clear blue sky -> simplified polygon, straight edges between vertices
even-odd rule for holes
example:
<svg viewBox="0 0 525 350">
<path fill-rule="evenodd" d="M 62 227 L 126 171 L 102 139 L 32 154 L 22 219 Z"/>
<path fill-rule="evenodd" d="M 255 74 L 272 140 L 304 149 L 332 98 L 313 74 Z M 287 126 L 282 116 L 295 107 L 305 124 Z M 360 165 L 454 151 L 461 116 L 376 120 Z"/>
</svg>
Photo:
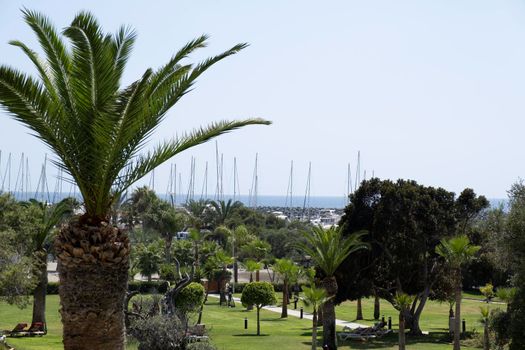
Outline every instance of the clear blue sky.
<svg viewBox="0 0 525 350">
<path fill-rule="evenodd" d="M 38 49 L 32 33 L 24 23 L 19 9 L 24 6 L 45 12 L 59 28 L 66 26 L 80 9 L 89 9 L 97 16 L 106 30 L 113 32 L 122 24 L 133 25 L 139 36 L 123 83 L 130 83 L 147 68 L 162 65 L 185 42 L 203 33 L 211 34 L 210 46 L 191 58 L 198 60 L 228 48 L 238 42 L 248 42 L 252 45 L 243 52 L 217 65 L 197 83 L 195 90 L 170 112 L 163 125 L 152 139 L 152 144 L 213 120 L 256 116 L 272 120 L 273 126 L 244 129 L 219 139 L 220 152 L 224 154 L 224 191 L 230 193 L 234 155 L 238 158 L 241 191 L 246 194 L 251 183 L 255 153 L 259 153 L 259 194 L 286 194 L 290 161 L 295 163 L 295 193 L 304 194 L 308 161 L 312 161 L 312 195 L 343 195 L 346 188 L 346 170 L 348 161 L 354 170 L 357 151 L 362 150 L 361 168 L 382 178 L 410 178 L 427 185 L 440 186 L 457 192 L 467 186 L 494 199 L 504 197 L 509 186 L 525 173 L 525 26 L 525 3 L 521 1 L 446 0 L 438 1 L 303 1 L 4 1 L 0 14 L 0 62 L 26 70 L 33 70 L 22 53 L 7 44 L 10 39 L 19 39 Z M 5 166 L 6 153 L 13 152 L 15 177 L 21 151 L 29 155 L 32 183 L 36 184 L 45 148 L 22 127 L 0 112 L 0 148 L 3 152 L 1 168 Z M 210 164 L 210 175 L 215 171 L 215 145 L 210 142 L 174 159 L 187 187 L 191 154 L 196 157 L 197 182 L 196 191 L 200 192 L 206 159 Z M 161 192 L 165 189 L 169 172 L 167 165 L 156 172 L 156 185 Z M 213 192 L 215 177 L 210 176 L 209 192 Z"/>
</svg>

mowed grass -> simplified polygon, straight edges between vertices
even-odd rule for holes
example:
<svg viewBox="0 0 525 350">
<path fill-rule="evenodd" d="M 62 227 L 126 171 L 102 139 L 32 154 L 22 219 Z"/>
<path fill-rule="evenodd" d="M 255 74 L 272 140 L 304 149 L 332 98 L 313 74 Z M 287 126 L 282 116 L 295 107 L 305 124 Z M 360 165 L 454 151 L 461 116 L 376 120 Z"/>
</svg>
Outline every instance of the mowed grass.
<svg viewBox="0 0 525 350">
<path fill-rule="evenodd" d="M 210 298 L 203 312 L 203 322 L 208 330 L 212 341 L 220 350 L 261 349 L 303 350 L 311 349 L 311 320 L 301 320 L 291 316 L 287 319 L 280 319 L 280 313 L 261 310 L 261 336 L 256 336 L 256 311 L 246 311 L 238 302 L 236 309 L 218 306 L 218 299 Z M 448 336 L 448 304 L 429 302 L 423 313 L 421 325 L 423 330 L 430 331 L 431 335 L 417 338 L 408 336 L 408 350 L 449 350 L 451 346 Z M 61 336 L 62 330 L 58 310 L 58 296 L 50 295 L 47 300 L 48 333 L 45 337 L 9 338 L 9 343 L 19 350 L 50 350 L 63 349 Z M 0 329 L 11 329 L 19 322 L 31 323 L 31 307 L 22 310 L 0 302 Z M 397 335 L 393 334 L 381 339 L 363 343 L 352 341 L 339 344 L 341 349 L 373 349 L 392 350 L 397 349 Z M 467 323 L 468 330 L 475 328 L 479 332 L 483 331 L 479 322 L 479 306 L 485 304 L 470 300 L 464 300 L 462 306 Z M 356 310 L 355 302 L 346 302 L 336 308 L 337 318 L 351 321 L 355 319 Z M 365 320 L 359 322 L 365 324 L 373 324 L 373 300 L 367 299 L 362 301 Z M 381 301 L 382 314 L 392 317 L 393 329 L 397 329 L 397 313 L 387 302 Z M 137 349 L 137 344 L 128 344 L 127 350 Z M 248 319 L 248 329 L 244 330 L 244 318 Z M 321 346 L 322 331 L 318 338 L 318 345 Z M 493 308 L 502 306 L 491 304 Z M 475 349 L 470 346 L 463 349 Z M 289 307 L 293 309 L 293 302 Z M 303 304 L 299 302 L 298 307 Z"/>
</svg>

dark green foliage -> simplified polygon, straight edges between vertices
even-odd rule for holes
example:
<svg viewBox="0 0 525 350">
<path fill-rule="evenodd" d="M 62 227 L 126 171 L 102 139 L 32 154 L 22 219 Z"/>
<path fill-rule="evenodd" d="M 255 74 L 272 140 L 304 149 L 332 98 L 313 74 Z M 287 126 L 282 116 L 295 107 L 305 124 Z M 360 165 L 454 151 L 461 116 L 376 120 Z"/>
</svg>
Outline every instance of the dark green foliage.
<svg viewBox="0 0 525 350">
<path fill-rule="evenodd" d="M 272 284 L 265 282 L 252 282 L 245 285 L 242 292 L 241 301 L 243 305 L 254 305 L 259 308 L 263 306 L 274 304 L 277 302 L 275 296 L 275 291 Z"/>
<path fill-rule="evenodd" d="M 144 281 L 132 281 L 128 283 L 128 291 L 132 292 L 133 291 L 138 291 L 142 294 L 153 294 L 158 293 L 163 294 L 167 292 L 168 286 L 168 281 L 150 281 L 152 282 Z"/>
<path fill-rule="evenodd" d="M 205 288 L 199 283 L 193 282 L 188 285 L 182 289 L 175 300 L 175 307 L 180 311 L 184 313 L 192 312 L 196 311 L 201 306 L 204 301 L 205 293 Z"/>
<path fill-rule="evenodd" d="M 484 197 L 478 197 L 470 190 L 465 190 L 456 202 L 453 193 L 440 188 L 422 186 L 413 181 L 399 180 L 395 182 L 375 178 L 364 182 L 350 198 L 351 203 L 346 207 L 344 215 L 340 223 L 346 236 L 361 229 L 370 232 L 362 240 L 371 244 L 371 250 L 358 252 L 344 262 L 336 274 L 340 288 L 336 300 L 340 301 L 373 295 L 374 288 L 378 290 L 381 297 L 393 303 L 394 294 L 398 291 L 417 296 L 414 306 L 406 319 L 407 327 L 418 333 L 418 319 L 433 288 L 440 287 L 441 274 L 449 272 L 445 269 L 439 268 L 441 261 L 435 250 L 441 239 L 456 234 L 459 228 L 467 227 L 486 204 Z M 449 292 L 441 290 L 434 295 L 444 296 Z"/>
<path fill-rule="evenodd" d="M 198 342 L 194 343 L 191 343 L 187 346 L 186 350 L 217 350 L 217 349 L 212 343 L 208 342 Z"/>
<path fill-rule="evenodd" d="M 495 309 L 491 311 L 489 319 L 489 330 L 493 333 L 495 337 L 495 341 L 498 346 L 503 346 L 509 343 L 510 337 L 510 332 L 509 328 L 510 320 L 510 313 L 506 312 L 499 309 Z"/>
<path fill-rule="evenodd" d="M 180 350 L 184 349 L 185 343 L 185 328 L 178 318 L 174 316 L 159 315 L 143 319 L 138 318 L 131 324 L 130 334 L 139 341 L 139 350 Z"/>
<path fill-rule="evenodd" d="M 159 275 L 160 279 L 172 282 L 176 280 L 178 277 L 176 271 L 176 267 L 172 264 L 161 264 L 159 270 Z"/>
</svg>

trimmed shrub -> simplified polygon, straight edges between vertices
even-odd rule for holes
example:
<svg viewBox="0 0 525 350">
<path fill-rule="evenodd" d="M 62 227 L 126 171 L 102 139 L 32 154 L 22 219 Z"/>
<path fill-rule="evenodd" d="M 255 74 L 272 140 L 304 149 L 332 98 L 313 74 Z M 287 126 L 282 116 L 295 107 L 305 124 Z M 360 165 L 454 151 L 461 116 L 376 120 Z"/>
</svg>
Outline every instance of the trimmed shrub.
<svg viewBox="0 0 525 350">
<path fill-rule="evenodd" d="M 201 306 L 204 301 L 205 293 L 205 289 L 201 284 L 196 282 L 192 282 L 181 290 L 177 296 L 175 300 L 175 307 L 185 313 L 195 311 Z"/>
</svg>

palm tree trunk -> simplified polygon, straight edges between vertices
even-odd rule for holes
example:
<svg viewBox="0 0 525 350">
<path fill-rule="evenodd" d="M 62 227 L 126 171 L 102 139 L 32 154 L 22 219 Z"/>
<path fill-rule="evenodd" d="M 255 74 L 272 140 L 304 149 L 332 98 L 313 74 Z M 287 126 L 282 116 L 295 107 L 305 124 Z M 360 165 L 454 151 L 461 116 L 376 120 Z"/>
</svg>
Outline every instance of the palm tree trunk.
<svg viewBox="0 0 525 350">
<path fill-rule="evenodd" d="M 117 228 L 102 224 L 95 226 L 83 225 L 76 222 L 63 227 L 55 241 L 55 248 L 58 258 L 58 269 L 60 280 L 59 291 L 61 307 L 60 311 L 63 325 L 63 341 L 65 350 L 89 350 L 93 349 L 108 350 L 123 350 L 125 346 L 124 303 L 127 289 L 130 243 L 126 234 Z"/>
<path fill-rule="evenodd" d="M 399 318 L 399 350 L 404 350 L 406 349 L 405 344 L 406 344 L 405 333 L 405 323 L 403 313 L 404 312 L 400 311 Z"/>
<path fill-rule="evenodd" d="M 363 320 L 362 304 L 362 300 L 363 299 L 359 298 L 357 300 L 357 311 L 356 320 Z"/>
<path fill-rule="evenodd" d="M 490 348 L 489 336 L 488 319 L 485 319 L 484 326 L 483 346 L 483 350 L 489 350 Z"/>
<path fill-rule="evenodd" d="M 456 275 L 458 279 L 456 287 L 455 295 L 456 303 L 455 307 L 454 338 L 454 343 L 453 350 L 460 350 L 460 336 L 461 314 L 461 304 L 462 292 L 461 273 L 459 270 Z"/>
<path fill-rule="evenodd" d="M 337 292 L 337 282 L 334 276 L 329 277 L 325 277 L 322 281 L 322 285 L 325 289 L 327 293 L 328 299 L 323 305 L 323 346 L 328 346 L 328 350 L 333 350 L 337 349 L 336 333 L 335 322 L 335 308 L 334 304 L 333 299 Z"/>
<path fill-rule="evenodd" d="M 287 279 L 284 279 L 283 284 L 283 292 L 282 309 L 281 318 L 286 318 L 287 316 L 288 295 L 288 283 Z"/>
<path fill-rule="evenodd" d="M 41 322 L 45 324 L 46 322 L 45 312 L 46 304 L 46 296 L 48 280 L 47 271 L 47 252 L 43 251 L 39 251 L 37 254 L 38 258 L 39 278 L 38 283 L 33 293 L 34 301 L 33 299 L 33 304 L 32 323 Z"/>
<path fill-rule="evenodd" d="M 259 275 L 259 270 L 256 270 L 256 278 L 255 276 L 256 282 L 259 282 L 260 274 Z"/>
<path fill-rule="evenodd" d="M 374 319 L 377 320 L 380 318 L 380 299 L 377 293 L 374 293 Z"/>
<path fill-rule="evenodd" d="M 257 334 L 259 337 L 260 333 L 260 317 L 259 319 L 260 309 L 261 308 L 258 304 L 257 307 Z"/>
<path fill-rule="evenodd" d="M 250 271 L 250 280 L 249 281 L 250 283 L 253 282 L 253 272 Z"/>
<path fill-rule="evenodd" d="M 312 326 L 312 343 L 311 348 L 312 350 L 316 350 L 317 344 L 317 308 L 314 307 L 313 311 Z"/>
</svg>

